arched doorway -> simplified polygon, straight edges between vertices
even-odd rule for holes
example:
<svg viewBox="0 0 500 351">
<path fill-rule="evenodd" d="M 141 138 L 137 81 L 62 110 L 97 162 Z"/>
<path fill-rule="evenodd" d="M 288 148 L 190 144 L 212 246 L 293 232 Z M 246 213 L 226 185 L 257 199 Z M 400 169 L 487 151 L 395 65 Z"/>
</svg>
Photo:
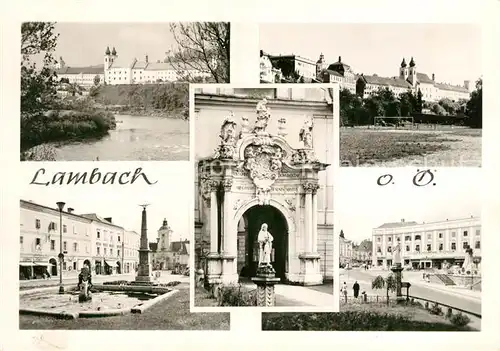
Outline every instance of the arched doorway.
<svg viewBox="0 0 500 351">
<path fill-rule="evenodd" d="M 245 211 L 241 219 L 245 224 L 245 230 L 242 232 L 238 232 L 238 242 L 244 244 L 244 248 L 239 246 L 238 251 L 238 261 L 243 261 L 244 265 L 240 271 L 240 276 L 247 277 L 255 277 L 258 262 L 259 248 L 257 240 L 258 234 L 263 223 L 268 223 L 268 230 L 272 235 L 274 239 L 273 244 L 273 252 L 271 256 L 272 264 L 276 272 L 277 277 L 284 279 L 287 271 L 288 247 L 288 230 L 289 230 L 285 216 L 276 208 L 270 205 L 256 205 Z"/>
<path fill-rule="evenodd" d="M 121 274 L 121 265 L 119 261 L 117 261 L 116 264 L 116 272 L 117 274 Z"/>
<path fill-rule="evenodd" d="M 51 258 L 49 261 L 50 266 L 51 264 L 51 269 L 50 274 L 53 276 L 57 276 L 57 262 L 55 258 Z"/>
</svg>

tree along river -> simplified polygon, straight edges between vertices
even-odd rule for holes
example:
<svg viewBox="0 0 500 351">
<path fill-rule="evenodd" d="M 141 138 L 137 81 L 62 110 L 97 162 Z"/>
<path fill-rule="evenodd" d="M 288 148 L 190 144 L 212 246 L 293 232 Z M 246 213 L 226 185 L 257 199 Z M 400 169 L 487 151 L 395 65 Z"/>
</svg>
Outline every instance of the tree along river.
<svg viewBox="0 0 500 351">
<path fill-rule="evenodd" d="M 54 144 L 57 150 L 57 160 L 66 161 L 129 161 L 138 160 L 142 161 L 155 160 L 163 160 L 176 161 L 189 159 L 189 122 L 181 119 L 164 118 L 144 116 L 116 115 L 117 126 L 115 130 L 110 130 L 108 135 L 100 139 L 66 143 Z"/>
</svg>

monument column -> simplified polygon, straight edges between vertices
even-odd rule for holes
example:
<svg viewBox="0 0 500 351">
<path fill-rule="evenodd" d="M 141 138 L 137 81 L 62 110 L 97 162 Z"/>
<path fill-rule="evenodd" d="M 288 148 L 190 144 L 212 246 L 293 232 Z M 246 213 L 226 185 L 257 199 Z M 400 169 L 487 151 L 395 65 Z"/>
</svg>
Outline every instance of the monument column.
<svg viewBox="0 0 500 351">
<path fill-rule="evenodd" d="M 305 201 L 305 252 L 307 253 L 311 253 L 312 251 L 312 196 L 312 192 L 307 189 L 306 188 Z"/>
<path fill-rule="evenodd" d="M 217 185 L 214 181 L 210 186 L 210 226 L 210 253 L 218 253 L 218 210 L 217 197 L 216 193 Z"/>
<path fill-rule="evenodd" d="M 218 205 L 217 194 L 218 182 L 214 180 L 209 180 L 207 186 L 210 191 L 210 199 L 209 203 L 210 209 L 210 251 L 207 256 L 206 273 L 206 280 L 209 285 L 216 283 L 219 281 L 222 270 L 222 262 L 221 262 L 218 244 L 219 223 L 218 212 Z"/>
<path fill-rule="evenodd" d="M 223 229 L 223 243 L 222 266 L 222 271 L 221 278 L 223 283 L 227 284 L 236 283 L 238 280 L 236 254 L 237 256 L 237 233 L 233 232 L 232 223 L 232 195 L 231 190 L 233 182 L 232 177 L 227 177 L 223 179 L 224 197 L 223 210 L 224 214 Z"/>
<path fill-rule="evenodd" d="M 147 231 L 147 218 L 146 207 L 149 205 L 141 205 L 143 208 L 142 214 L 141 233 L 140 242 L 139 257 L 139 261 L 138 272 L 134 283 L 140 285 L 142 284 L 147 285 L 151 284 L 151 272 L 150 259 L 149 255 L 150 251 L 148 246 Z"/>
</svg>

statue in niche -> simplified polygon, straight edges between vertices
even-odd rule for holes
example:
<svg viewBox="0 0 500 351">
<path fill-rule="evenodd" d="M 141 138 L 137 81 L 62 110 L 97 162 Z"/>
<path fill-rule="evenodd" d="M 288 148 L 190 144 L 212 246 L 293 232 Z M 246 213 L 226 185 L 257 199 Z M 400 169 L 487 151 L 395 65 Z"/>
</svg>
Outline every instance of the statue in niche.
<svg viewBox="0 0 500 351">
<path fill-rule="evenodd" d="M 257 105 L 256 109 L 257 117 L 255 125 L 253 132 L 256 133 L 265 133 L 270 117 L 270 110 L 267 106 L 267 100 L 265 97 L 264 99 L 260 101 Z"/>
<path fill-rule="evenodd" d="M 313 127 L 313 122 L 312 118 L 307 118 L 304 122 L 304 124 L 299 133 L 299 137 L 300 141 L 304 143 L 304 148 L 308 149 L 312 149 L 313 147 L 312 133 Z"/>
<path fill-rule="evenodd" d="M 236 132 L 236 123 L 234 120 L 234 114 L 231 112 L 229 116 L 225 118 L 223 123 L 221 127 L 221 131 L 219 136 L 221 140 L 219 147 L 215 150 L 215 158 L 231 159 L 235 156 Z"/>
<path fill-rule="evenodd" d="M 274 239 L 270 232 L 267 230 L 269 226 L 265 223 L 263 223 L 260 230 L 258 235 L 259 249 L 259 266 L 263 265 L 267 266 L 271 266 L 271 261 L 272 243 Z"/>
</svg>

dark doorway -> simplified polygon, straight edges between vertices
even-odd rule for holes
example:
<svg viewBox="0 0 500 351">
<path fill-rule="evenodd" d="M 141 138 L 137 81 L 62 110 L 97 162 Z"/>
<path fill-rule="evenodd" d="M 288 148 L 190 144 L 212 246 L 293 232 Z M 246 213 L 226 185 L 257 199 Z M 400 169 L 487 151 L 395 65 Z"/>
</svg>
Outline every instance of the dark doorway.
<svg viewBox="0 0 500 351">
<path fill-rule="evenodd" d="M 117 274 L 121 274 L 121 265 L 119 261 L 117 261 L 116 264 L 116 272 Z"/>
<path fill-rule="evenodd" d="M 50 274 L 53 276 L 57 276 L 57 263 L 56 259 L 52 258 L 49 260 L 50 266 L 51 264 L 51 269 Z"/>
<path fill-rule="evenodd" d="M 284 280 L 287 269 L 288 241 L 288 228 L 286 220 L 284 216 L 279 210 L 274 207 L 269 205 L 263 206 L 255 206 L 249 209 L 242 215 L 246 217 L 246 234 L 247 232 L 245 247 L 245 266 L 242 272 L 245 277 L 254 277 L 257 269 L 259 252 L 257 240 L 258 234 L 263 223 L 268 223 L 268 230 L 274 238 L 273 245 L 273 252 L 271 256 L 272 264 L 276 272 L 276 276 Z"/>
</svg>

